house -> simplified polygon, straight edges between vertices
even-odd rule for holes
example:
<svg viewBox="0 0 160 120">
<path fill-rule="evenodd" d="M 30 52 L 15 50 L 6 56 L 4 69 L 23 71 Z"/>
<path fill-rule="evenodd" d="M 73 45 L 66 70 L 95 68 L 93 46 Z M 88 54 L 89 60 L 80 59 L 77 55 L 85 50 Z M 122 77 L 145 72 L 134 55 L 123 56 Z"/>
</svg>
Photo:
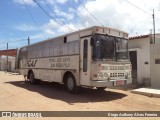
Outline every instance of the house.
<svg viewBox="0 0 160 120">
<path fill-rule="evenodd" d="M 128 44 L 129 50 L 130 58 L 132 65 L 132 72 L 133 84 L 144 85 L 150 86 L 150 85 L 154 87 L 159 87 L 160 89 L 160 72 L 157 71 L 160 71 L 160 34 L 156 34 L 155 37 L 155 42 L 153 35 L 149 35 L 151 34 L 147 35 L 144 35 L 132 37 L 129 38 L 129 46 Z"/>
<path fill-rule="evenodd" d="M 15 71 L 15 59 L 17 51 L 16 49 L 10 49 L 6 50 L 0 50 L 0 71 L 16 72 Z M 8 55 L 8 60 L 7 58 Z"/>
<path fill-rule="evenodd" d="M 1 56 L 0 59 L 0 71 L 16 72 L 14 71 L 16 71 L 15 68 L 15 57 L 8 56 L 8 69 L 7 66 L 7 56 Z"/>
<path fill-rule="evenodd" d="M 5 64 L 5 60 L 4 57 L 3 59 L 1 55 L 0 58 L 0 71 L 4 71 L 6 66 Z"/>
</svg>

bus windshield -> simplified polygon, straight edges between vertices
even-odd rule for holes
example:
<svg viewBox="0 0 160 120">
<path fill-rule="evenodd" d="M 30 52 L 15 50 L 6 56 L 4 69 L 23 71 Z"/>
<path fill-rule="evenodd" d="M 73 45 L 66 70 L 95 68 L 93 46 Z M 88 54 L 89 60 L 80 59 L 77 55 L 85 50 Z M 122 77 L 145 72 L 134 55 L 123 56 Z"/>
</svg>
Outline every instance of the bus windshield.
<svg viewBox="0 0 160 120">
<path fill-rule="evenodd" d="M 128 60 L 128 43 L 127 39 L 121 38 L 116 38 L 116 54 L 117 60 Z"/>
<path fill-rule="evenodd" d="M 128 43 L 127 39 L 115 37 L 107 35 L 96 34 L 93 41 L 93 52 L 92 56 L 93 60 L 118 60 L 116 61 L 121 60 L 128 60 Z"/>
</svg>

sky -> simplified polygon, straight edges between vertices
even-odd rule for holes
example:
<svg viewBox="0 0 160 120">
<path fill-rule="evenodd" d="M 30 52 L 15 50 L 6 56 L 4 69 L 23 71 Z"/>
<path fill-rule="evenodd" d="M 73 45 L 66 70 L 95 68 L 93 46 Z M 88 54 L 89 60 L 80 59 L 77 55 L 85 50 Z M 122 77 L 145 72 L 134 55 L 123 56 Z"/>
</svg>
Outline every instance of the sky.
<svg viewBox="0 0 160 120">
<path fill-rule="evenodd" d="M 101 26 L 110 27 L 122 30 L 128 32 L 130 37 L 132 36 L 143 35 L 151 33 L 151 29 L 153 29 L 153 17 L 152 19 L 153 10 L 154 8 L 155 13 L 156 33 L 160 33 L 160 0 L 35 0 L 19 0 L 0 0 L 0 50 L 6 49 L 6 43 L 9 42 L 9 49 L 19 48 L 28 44 L 27 39 L 30 36 L 30 43 L 32 44 L 46 39 L 51 38 L 68 33 L 85 28 L 93 26 Z"/>
</svg>

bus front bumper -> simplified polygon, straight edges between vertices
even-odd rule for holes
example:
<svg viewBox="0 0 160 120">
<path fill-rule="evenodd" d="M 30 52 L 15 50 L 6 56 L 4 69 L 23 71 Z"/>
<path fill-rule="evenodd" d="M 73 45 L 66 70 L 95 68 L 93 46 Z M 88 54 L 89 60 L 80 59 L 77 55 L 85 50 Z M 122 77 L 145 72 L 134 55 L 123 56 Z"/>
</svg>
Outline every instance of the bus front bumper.
<svg viewBox="0 0 160 120">
<path fill-rule="evenodd" d="M 121 86 L 125 85 L 130 84 L 132 83 L 132 79 L 122 79 L 120 80 L 108 80 L 110 81 L 106 80 L 92 80 L 91 82 L 91 86 L 94 87 L 108 87 L 117 86 Z"/>
</svg>

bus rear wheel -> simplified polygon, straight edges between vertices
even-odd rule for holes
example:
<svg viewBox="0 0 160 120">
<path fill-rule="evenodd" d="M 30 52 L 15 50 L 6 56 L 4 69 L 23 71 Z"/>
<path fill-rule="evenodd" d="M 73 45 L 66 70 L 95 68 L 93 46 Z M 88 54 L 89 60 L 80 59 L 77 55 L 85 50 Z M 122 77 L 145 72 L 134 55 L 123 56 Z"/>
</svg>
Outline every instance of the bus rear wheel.
<svg viewBox="0 0 160 120">
<path fill-rule="evenodd" d="M 76 84 L 74 76 L 72 74 L 68 74 L 66 77 L 65 86 L 68 92 L 71 93 L 76 93 L 78 90 L 78 86 Z"/>
<path fill-rule="evenodd" d="M 34 74 L 31 70 L 31 72 L 29 72 L 29 82 L 32 84 L 37 84 L 37 80 L 34 78 Z"/>
</svg>

